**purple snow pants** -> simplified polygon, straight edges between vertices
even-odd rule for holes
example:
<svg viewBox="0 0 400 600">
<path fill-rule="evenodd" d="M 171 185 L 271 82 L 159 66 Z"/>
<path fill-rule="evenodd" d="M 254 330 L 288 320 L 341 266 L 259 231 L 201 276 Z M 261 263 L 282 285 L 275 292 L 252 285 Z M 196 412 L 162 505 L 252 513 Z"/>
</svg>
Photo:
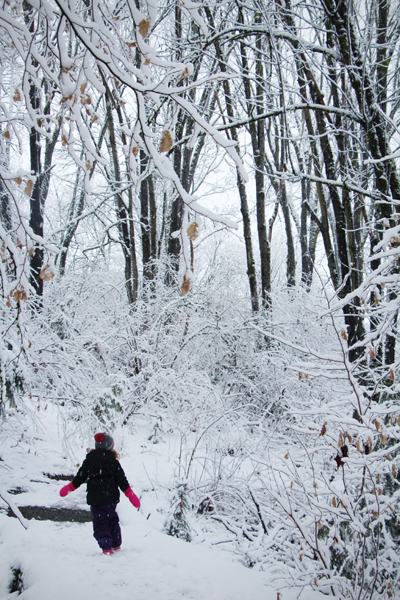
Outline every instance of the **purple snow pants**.
<svg viewBox="0 0 400 600">
<path fill-rule="evenodd" d="M 111 505 L 99 506 L 91 506 L 91 511 L 93 519 L 93 534 L 101 549 L 106 550 L 121 546 L 121 532 L 118 515 L 116 511 L 117 504 L 109 504 Z"/>
</svg>

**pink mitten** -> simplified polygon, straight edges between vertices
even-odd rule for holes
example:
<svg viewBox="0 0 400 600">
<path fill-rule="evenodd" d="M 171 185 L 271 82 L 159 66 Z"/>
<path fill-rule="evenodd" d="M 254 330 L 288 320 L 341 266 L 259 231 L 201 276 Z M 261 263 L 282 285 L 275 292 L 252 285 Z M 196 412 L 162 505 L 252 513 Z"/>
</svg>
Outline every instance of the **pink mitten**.
<svg viewBox="0 0 400 600">
<path fill-rule="evenodd" d="M 71 481 L 70 483 L 66 485 L 62 488 L 61 489 L 59 493 L 61 497 L 63 497 L 67 496 L 67 494 L 76 490 L 76 489 L 72 483 Z"/>
<path fill-rule="evenodd" d="M 139 498 L 135 495 L 131 488 L 129 487 L 124 493 L 135 508 L 140 508 L 140 502 Z"/>
</svg>

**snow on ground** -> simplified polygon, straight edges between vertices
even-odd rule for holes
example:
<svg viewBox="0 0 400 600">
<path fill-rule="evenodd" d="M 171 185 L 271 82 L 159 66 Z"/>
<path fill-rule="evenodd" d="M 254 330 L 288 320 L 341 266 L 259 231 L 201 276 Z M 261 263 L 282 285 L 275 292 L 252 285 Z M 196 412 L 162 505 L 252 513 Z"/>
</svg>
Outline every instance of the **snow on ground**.
<svg viewBox="0 0 400 600">
<path fill-rule="evenodd" d="M 200 535 L 190 544 L 167 535 L 161 531 L 168 501 L 152 490 L 152 480 L 166 486 L 173 480 L 178 440 L 171 438 L 167 443 L 154 445 L 147 442 L 148 433 L 139 429 L 137 434 L 124 433 L 119 440 L 115 434 L 116 448 L 122 450 L 121 462 L 133 489 L 142 500 L 142 508 L 137 512 L 123 495 L 118 510 L 120 516 L 124 548 L 114 556 L 103 556 L 92 535 L 92 523 L 72 523 L 31 520 L 26 531 L 18 520 L 7 516 L 5 510 L 0 511 L 0 600 L 17 598 L 17 591 L 10 595 L 11 567 L 19 568 L 23 571 L 24 591 L 18 597 L 22 600 L 136 600 L 246 600 L 293 600 L 299 596 L 299 590 L 277 590 L 272 587 L 269 573 L 247 569 L 235 561 L 234 555 L 223 550 L 223 545 L 212 547 Z M 15 436 L 2 436 L 0 450 L 0 493 L 18 506 L 35 506 L 85 508 L 85 485 L 63 500 L 59 495 L 59 489 L 67 482 L 50 480 L 45 474 L 74 474 L 77 469 L 73 456 L 66 457 L 58 425 L 56 408 L 41 412 L 39 431 L 29 426 L 17 443 Z M 300 599 L 305 600 L 322 600 L 324 596 L 312 591 L 303 590 Z M 8 496 L 3 492 L 22 487 L 23 493 Z M 83 460 L 86 449 L 82 447 L 74 452 Z M 0 498 L 0 506 L 5 509 L 6 505 Z"/>
</svg>

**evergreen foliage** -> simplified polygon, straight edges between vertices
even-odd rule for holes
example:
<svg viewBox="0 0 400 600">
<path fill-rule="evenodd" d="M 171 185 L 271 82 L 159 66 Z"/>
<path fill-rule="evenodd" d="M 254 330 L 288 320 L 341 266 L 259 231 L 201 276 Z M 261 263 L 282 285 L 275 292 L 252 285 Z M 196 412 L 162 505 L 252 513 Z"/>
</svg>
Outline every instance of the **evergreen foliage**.
<svg viewBox="0 0 400 600">
<path fill-rule="evenodd" d="M 191 534 L 190 527 L 187 521 L 187 515 L 189 510 L 188 495 L 188 481 L 184 480 L 176 480 L 171 503 L 172 514 L 171 514 L 165 523 L 164 527 L 167 534 L 174 537 L 181 539 L 187 542 L 191 542 L 192 538 Z"/>
<path fill-rule="evenodd" d="M 10 594 L 15 593 L 17 593 L 17 595 L 20 595 L 24 590 L 23 574 L 20 568 L 15 566 L 12 570 L 12 579 L 9 586 L 9 590 Z"/>
</svg>

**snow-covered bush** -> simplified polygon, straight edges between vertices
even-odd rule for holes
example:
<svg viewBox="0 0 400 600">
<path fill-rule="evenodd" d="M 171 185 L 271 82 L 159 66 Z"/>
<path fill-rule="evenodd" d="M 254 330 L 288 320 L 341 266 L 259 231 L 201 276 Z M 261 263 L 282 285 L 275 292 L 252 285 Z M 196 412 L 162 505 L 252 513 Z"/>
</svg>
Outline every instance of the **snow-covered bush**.
<svg viewBox="0 0 400 600">
<path fill-rule="evenodd" d="M 399 510 L 400 486 L 398 482 L 398 452 L 400 437 L 400 417 L 395 369 L 396 365 L 380 365 L 377 371 L 371 349 L 382 343 L 382 331 L 390 333 L 397 305 L 387 304 L 384 299 L 381 304 L 376 303 L 375 318 L 381 327 L 372 329 L 364 342 L 359 344 L 362 350 L 359 361 L 350 361 L 346 330 L 340 308 L 342 303 L 320 308 L 320 319 L 300 323 L 297 310 L 293 314 L 290 335 L 282 329 L 282 323 L 265 328 L 264 334 L 280 344 L 273 352 L 272 363 L 286 369 L 287 388 L 291 391 L 285 403 L 288 417 L 277 424 L 273 443 L 267 449 L 261 445 L 250 454 L 254 464 L 254 472 L 248 483 L 255 503 L 254 517 L 248 514 L 248 497 L 243 499 L 241 512 L 225 516 L 227 528 L 232 531 L 239 526 L 245 539 L 241 544 L 242 552 L 249 564 L 271 565 L 271 548 L 283 582 L 302 586 L 308 586 L 346 598 L 393 598 L 399 586 L 399 561 L 397 551 L 399 532 L 396 516 Z M 386 287 L 396 280 L 388 264 L 373 275 L 363 290 L 366 297 L 378 278 L 381 283 L 384 276 Z M 385 292 L 385 298 L 393 297 L 393 289 Z"/>
<path fill-rule="evenodd" d="M 188 496 L 188 481 L 184 480 L 176 480 L 171 502 L 171 513 L 164 526 L 165 530 L 168 535 L 182 539 L 190 543 L 192 538 L 190 531 L 190 527 L 187 521 L 187 513 L 189 509 Z"/>
</svg>

